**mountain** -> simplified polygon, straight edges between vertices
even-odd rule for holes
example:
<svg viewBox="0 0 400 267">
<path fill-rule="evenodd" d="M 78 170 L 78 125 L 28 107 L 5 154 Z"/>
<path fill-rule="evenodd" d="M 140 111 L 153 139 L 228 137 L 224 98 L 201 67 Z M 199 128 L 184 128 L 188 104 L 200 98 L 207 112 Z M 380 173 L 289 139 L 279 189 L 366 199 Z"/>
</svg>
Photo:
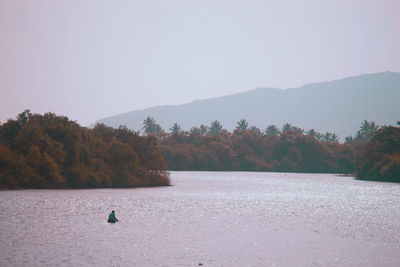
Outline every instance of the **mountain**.
<svg viewBox="0 0 400 267">
<path fill-rule="evenodd" d="M 245 118 L 249 123 L 263 129 L 272 124 L 280 127 L 287 122 L 307 130 L 312 128 L 323 133 L 327 131 L 334 132 L 342 138 L 354 134 L 364 120 L 374 121 L 379 125 L 395 124 L 400 118 L 400 73 L 390 72 L 381 72 L 383 73 L 368 74 L 326 82 L 309 84 L 296 88 L 285 89 L 269 88 L 259 88 L 245 92 L 216 98 L 195 101 L 187 104 L 172 106 L 160 106 L 134 111 L 105 118 L 96 122 L 115 127 L 126 125 L 129 129 L 140 130 L 144 119 L 148 116 L 154 117 L 159 124 L 167 131 L 175 121 L 179 123 L 183 129 L 188 130 L 193 126 L 204 124 L 208 125 L 214 120 L 220 121 L 225 128 L 230 131 L 234 129 L 238 120 Z"/>
</svg>

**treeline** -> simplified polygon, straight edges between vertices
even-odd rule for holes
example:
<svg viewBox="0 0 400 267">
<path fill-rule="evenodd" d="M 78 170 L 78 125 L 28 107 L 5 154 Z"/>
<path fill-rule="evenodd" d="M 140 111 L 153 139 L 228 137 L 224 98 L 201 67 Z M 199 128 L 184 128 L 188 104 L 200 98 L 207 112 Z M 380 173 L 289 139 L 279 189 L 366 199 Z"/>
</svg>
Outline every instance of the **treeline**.
<svg viewBox="0 0 400 267">
<path fill-rule="evenodd" d="M 364 121 L 355 135 L 346 137 L 344 143 L 339 143 L 336 134 L 328 132 L 322 134 L 312 129 L 307 131 L 287 123 L 280 129 L 274 125 L 270 125 L 263 131 L 254 126 L 249 127 L 248 122 L 244 119 L 237 122 L 236 128 L 232 133 L 225 130 L 218 121 L 211 122 L 210 126 L 202 125 L 198 127 L 193 127 L 188 131 L 182 131 L 180 125 L 175 122 L 170 129 L 170 133 L 165 133 L 152 117 L 144 121 L 143 128 L 144 134 L 155 134 L 159 139 L 162 153 L 171 170 L 199 170 L 222 171 L 270 171 L 303 172 L 343 173 L 356 175 L 359 179 L 400 182 L 400 128 L 392 126 L 379 127 L 373 122 Z M 152 133 L 152 129 L 158 130 Z M 400 126 L 400 122 L 396 123 Z"/>
<path fill-rule="evenodd" d="M 178 123 L 174 123 L 167 134 L 153 118 L 148 117 L 143 124 L 143 136 L 122 126 L 116 129 L 99 124 L 92 129 L 85 128 L 63 116 L 47 113 L 43 115 L 33 114 L 28 110 L 0 126 L 0 188 L 81 188 L 154 186 L 170 184 L 168 169 L 173 170 L 245 171 L 317 172 L 322 173 L 351 173 L 362 179 L 400 182 L 400 128 L 391 126 L 378 127 L 374 122 L 364 121 L 354 136 L 346 137 L 345 143 L 339 143 L 336 134 L 328 132 L 322 134 L 312 129 L 307 131 L 287 123 L 280 129 L 274 125 L 268 126 L 264 131 L 254 126 L 249 126 L 245 119 L 238 121 L 234 132 L 228 132 L 218 121 L 192 128 L 188 131 L 183 131 Z"/>
<path fill-rule="evenodd" d="M 288 131 L 278 136 L 262 136 L 250 131 L 240 132 L 236 130 L 233 134 L 226 131 L 214 136 L 209 135 L 201 136 L 196 136 L 180 134 L 172 135 L 161 138 L 160 145 L 163 155 L 168 165 L 170 170 L 199 170 L 222 171 L 269 171 L 347 173 L 353 172 L 357 150 L 355 145 L 332 142 L 318 141 L 311 136 L 292 131 Z"/>
<path fill-rule="evenodd" d="M 268 171 L 301 172 L 344 173 L 353 173 L 356 167 L 356 159 L 361 148 L 377 128 L 376 124 L 365 121 L 354 137 L 347 137 L 344 144 L 339 143 L 337 135 L 329 132 L 322 134 L 312 129 L 307 131 L 287 123 L 280 129 L 274 125 L 270 125 L 263 131 L 254 126 L 249 127 L 248 122 L 244 119 L 237 122 L 236 129 L 232 132 L 223 129 L 222 125 L 217 121 L 212 122 L 209 126 L 201 125 L 197 127 L 192 127 L 190 131 L 182 131 L 180 125 L 175 122 L 170 129 L 170 133 L 165 133 L 152 117 L 144 120 L 143 129 L 145 134 L 155 134 L 159 139 L 161 150 L 170 170 L 199 170 L 222 171 Z"/>
<path fill-rule="evenodd" d="M 357 161 L 356 175 L 359 179 L 385 181 L 396 182 L 400 182 L 400 127 L 386 126 L 379 129 L 373 136 L 371 140 L 364 146 Z M 400 126 L 400 121 L 396 124 Z"/>
<path fill-rule="evenodd" d="M 131 187 L 169 185 L 170 182 L 166 164 L 157 145 L 157 140 L 155 136 L 142 136 L 122 126 L 116 129 L 99 124 L 92 129 L 85 128 L 63 116 L 58 116 L 52 113 L 47 113 L 43 115 L 32 114 L 27 109 L 14 120 L 10 119 L 0 126 L 0 187 L 5 188 L 84 188 L 107 187 Z"/>
</svg>

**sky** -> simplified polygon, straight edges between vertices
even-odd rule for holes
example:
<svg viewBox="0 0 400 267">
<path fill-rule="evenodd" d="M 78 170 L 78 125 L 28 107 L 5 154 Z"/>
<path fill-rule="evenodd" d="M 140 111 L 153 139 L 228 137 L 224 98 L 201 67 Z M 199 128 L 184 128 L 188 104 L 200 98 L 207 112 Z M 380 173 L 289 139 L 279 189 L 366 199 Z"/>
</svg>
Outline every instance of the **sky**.
<svg viewBox="0 0 400 267">
<path fill-rule="evenodd" d="M 304 0 L 300 1 L 210 0 L 145 0 L 141 1 L 129 0 L 0 0 L 0 123 L 14 117 L 26 109 L 30 109 L 34 113 L 54 112 L 59 115 L 65 115 L 86 127 L 98 119 L 134 110 L 161 105 L 174 105 L 186 103 L 196 100 L 238 93 L 261 87 L 291 88 L 309 83 L 327 81 L 368 73 L 388 71 L 400 72 L 400 0 Z"/>
</svg>

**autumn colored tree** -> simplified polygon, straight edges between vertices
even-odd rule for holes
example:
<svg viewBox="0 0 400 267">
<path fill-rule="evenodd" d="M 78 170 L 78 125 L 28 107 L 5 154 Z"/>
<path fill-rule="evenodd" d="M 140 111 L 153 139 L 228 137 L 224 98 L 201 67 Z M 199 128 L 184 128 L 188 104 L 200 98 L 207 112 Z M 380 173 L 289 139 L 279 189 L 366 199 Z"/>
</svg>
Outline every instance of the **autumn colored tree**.
<svg viewBox="0 0 400 267">
<path fill-rule="evenodd" d="M 356 175 L 358 178 L 368 180 L 376 180 L 396 182 L 400 182 L 400 127 L 388 126 L 384 126 L 376 131 L 369 141 L 364 146 L 357 160 Z"/>
<path fill-rule="evenodd" d="M 117 129 L 111 128 L 101 124 L 89 129 L 83 127 L 63 116 L 58 116 L 52 113 L 45 113 L 44 115 L 32 114 L 27 110 L 17 116 L 17 120 L 9 120 L 0 127 L 0 187 L 10 188 L 14 187 L 33 188 L 110 187 L 125 187 L 163 185 L 169 185 L 169 176 L 165 162 L 157 145 L 155 137 L 149 136 L 142 137 L 123 126 Z"/>
<path fill-rule="evenodd" d="M 262 136 L 263 132 L 262 134 L 261 128 L 260 130 L 259 128 L 255 126 L 251 126 L 249 129 L 249 131 L 250 131 L 260 136 Z"/>
</svg>

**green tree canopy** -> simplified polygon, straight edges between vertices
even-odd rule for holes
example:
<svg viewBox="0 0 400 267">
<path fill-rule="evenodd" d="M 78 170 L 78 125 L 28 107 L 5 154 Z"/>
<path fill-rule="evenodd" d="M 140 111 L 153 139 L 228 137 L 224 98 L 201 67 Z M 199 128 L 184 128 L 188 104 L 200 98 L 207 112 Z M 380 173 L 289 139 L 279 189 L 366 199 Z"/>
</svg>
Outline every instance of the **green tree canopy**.
<svg viewBox="0 0 400 267">
<path fill-rule="evenodd" d="M 200 128 L 195 126 L 191 128 L 189 132 L 190 135 L 193 136 L 198 136 L 202 135 L 202 132 Z"/>
<path fill-rule="evenodd" d="M 171 133 L 172 134 L 176 135 L 180 133 L 181 131 L 181 126 L 177 123 L 175 122 L 170 129 Z"/>
<path fill-rule="evenodd" d="M 208 126 L 207 126 L 203 124 L 202 123 L 199 127 L 200 131 L 201 131 L 201 135 L 203 135 L 207 134 L 208 130 Z"/>
<path fill-rule="evenodd" d="M 163 131 L 163 130 L 160 125 L 156 123 L 155 119 L 152 117 L 149 116 L 144 120 L 142 129 L 146 135 L 155 133 L 159 133 Z"/>
<path fill-rule="evenodd" d="M 216 120 L 211 123 L 209 131 L 209 135 L 214 136 L 219 134 L 220 133 L 221 133 L 223 127 L 219 121 Z"/>
<path fill-rule="evenodd" d="M 244 119 L 240 119 L 242 120 L 238 121 L 236 126 L 235 129 L 242 131 L 246 131 L 248 128 L 248 122 Z"/>
<path fill-rule="evenodd" d="M 280 135 L 281 131 L 280 133 L 279 127 L 278 129 L 275 125 L 270 125 L 270 127 L 269 125 L 265 131 L 266 135 L 269 136 L 276 136 Z"/>
<path fill-rule="evenodd" d="M 361 125 L 359 130 L 358 130 L 354 139 L 358 141 L 366 142 L 370 140 L 376 131 L 377 131 L 378 127 L 373 121 L 370 122 L 366 120 L 364 120 L 364 121 Z"/>
</svg>

